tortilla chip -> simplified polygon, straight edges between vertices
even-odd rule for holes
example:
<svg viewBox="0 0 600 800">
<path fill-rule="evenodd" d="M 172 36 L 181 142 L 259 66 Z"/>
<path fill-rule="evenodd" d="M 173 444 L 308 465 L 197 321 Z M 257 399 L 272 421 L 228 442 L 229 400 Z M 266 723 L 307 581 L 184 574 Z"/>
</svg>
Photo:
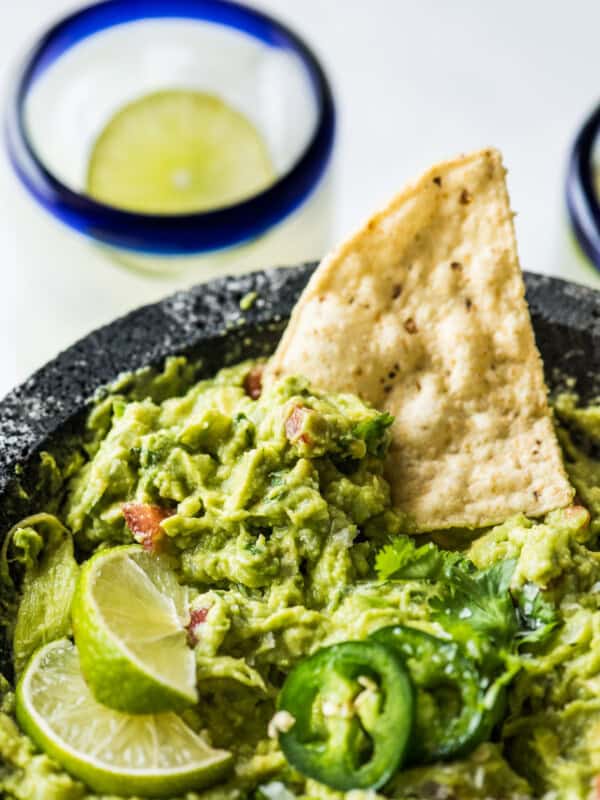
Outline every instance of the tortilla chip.
<svg viewBox="0 0 600 800">
<path fill-rule="evenodd" d="M 517 511 L 536 516 L 570 503 L 573 493 L 566 476 L 547 401 L 541 359 L 536 347 L 524 293 L 501 157 L 497 151 L 485 150 L 436 166 L 403 192 L 321 263 L 301 297 L 270 366 L 270 375 L 304 374 L 316 385 L 332 391 L 353 392 L 396 417 L 387 468 L 395 505 L 415 518 L 420 531 L 458 526 L 478 527 L 503 521 Z"/>
</svg>

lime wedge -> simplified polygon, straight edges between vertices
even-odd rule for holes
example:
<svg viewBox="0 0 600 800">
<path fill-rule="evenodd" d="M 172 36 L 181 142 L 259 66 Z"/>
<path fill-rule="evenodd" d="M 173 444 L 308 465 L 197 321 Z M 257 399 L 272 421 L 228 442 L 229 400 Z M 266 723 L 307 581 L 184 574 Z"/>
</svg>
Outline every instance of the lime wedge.
<svg viewBox="0 0 600 800">
<path fill-rule="evenodd" d="M 173 214 L 202 211 L 229 205 L 257 193 L 267 187 L 275 177 L 273 166 L 266 146 L 255 126 L 243 115 L 214 95 L 190 90 L 166 90 L 145 96 L 125 106 L 108 123 L 94 144 L 88 167 L 87 190 L 91 196 L 109 205 L 142 213 Z"/>
<path fill-rule="evenodd" d="M 38 650 L 29 663 L 17 688 L 16 713 L 20 725 L 36 744 L 74 776 L 82 780 L 95 792 L 126 796 L 169 797 L 204 787 L 218 780 L 228 771 L 232 761 L 231 753 L 212 748 L 173 712 L 153 715 L 127 715 L 105 708 L 94 699 L 81 674 L 77 649 L 68 639 L 62 639 L 51 643 Z"/>
<path fill-rule="evenodd" d="M 193 651 L 188 647 L 186 625 L 189 619 L 186 589 L 180 585 L 165 559 L 145 551 L 140 546 L 132 545 L 101 551 L 84 564 L 79 577 L 72 609 L 74 636 L 79 652 L 83 675 L 96 699 L 108 707 L 129 713 L 151 713 L 180 709 L 197 701 L 195 662 Z"/>
</svg>

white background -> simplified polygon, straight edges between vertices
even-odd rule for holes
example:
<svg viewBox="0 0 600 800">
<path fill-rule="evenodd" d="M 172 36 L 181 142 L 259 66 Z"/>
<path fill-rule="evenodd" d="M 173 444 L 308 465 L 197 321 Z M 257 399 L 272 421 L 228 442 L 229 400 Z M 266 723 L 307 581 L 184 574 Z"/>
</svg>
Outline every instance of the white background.
<svg viewBox="0 0 600 800">
<path fill-rule="evenodd" d="M 567 243 L 563 196 L 563 180 L 568 149 L 576 129 L 600 96 L 600 4 L 595 0 L 503 0 L 499 3 L 480 0 L 262 0 L 261 6 L 288 22 L 313 45 L 328 69 L 337 94 L 340 116 L 338 143 L 335 235 L 338 239 L 407 180 L 433 162 L 462 151 L 494 144 L 502 149 L 507 167 L 523 267 L 600 286 L 600 278 L 574 255 Z M 71 340 L 106 320 L 106 311 L 99 312 L 92 293 L 86 290 L 86 271 L 101 258 L 85 241 L 60 226 L 37 209 L 17 184 L 2 153 L 0 160 L 0 255 L 3 272 L 0 300 L 0 395 Z M 1 0 L 0 79 L 7 85 L 10 69 L 31 39 L 60 14 L 74 6 L 67 0 Z M 55 297 L 54 277 L 68 269 L 72 277 L 69 297 Z M 52 336 L 59 318 L 69 335 Z M 115 269 L 114 292 L 127 291 Z"/>
</svg>

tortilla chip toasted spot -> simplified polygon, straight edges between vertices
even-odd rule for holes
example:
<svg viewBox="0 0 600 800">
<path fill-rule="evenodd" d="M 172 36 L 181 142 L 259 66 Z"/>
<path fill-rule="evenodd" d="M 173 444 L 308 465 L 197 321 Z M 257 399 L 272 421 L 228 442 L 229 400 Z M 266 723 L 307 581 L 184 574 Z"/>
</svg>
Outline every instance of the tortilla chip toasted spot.
<svg viewBox="0 0 600 800">
<path fill-rule="evenodd" d="M 299 301 L 269 368 L 270 377 L 294 373 L 306 375 L 314 384 L 330 390 L 355 393 L 396 417 L 387 468 L 396 506 L 413 515 L 421 531 L 464 525 L 476 527 L 500 522 L 520 511 L 535 516 L 569 504 L 574 494 L 566 478 L 546 396 L 541 359 L 535 345 L 518 258 L 501 157 L 495 150 L 484 150 L 437 166 L 406 189 L 320 264 Z"/>
</svg>

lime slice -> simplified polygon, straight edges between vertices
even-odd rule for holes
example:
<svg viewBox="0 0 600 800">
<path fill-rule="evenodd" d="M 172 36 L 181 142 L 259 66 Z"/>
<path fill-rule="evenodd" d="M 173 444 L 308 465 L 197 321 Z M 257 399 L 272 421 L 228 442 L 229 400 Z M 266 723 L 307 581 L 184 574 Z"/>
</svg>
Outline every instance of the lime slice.
<svg viewBox="0 0 600 800">
<path fill-rule="evenodd" d="M 173 712 L 153 715 L 128 715 L 105 708 L 94 699 L 81 674 L 77 649 L 68 639 L 62 639 L 51 643 L 38 650 L 29 663 L 17 688 L 16 713 L 20 726 L 42 750 L 96 792 L 117 795 L 155 797 L 170 797 L 214 783 L 228 771 L 232 761 L 231 753 L 212 748 Z"/>
<path fill-rule="evenodd" d="M 254 125 L 242 114 L 229 106 L 216 96 L 192 90 L 167 90 L 147 95 L 125 106 L 108 123 L 94 144 L 88 168 L 87 189 L 91 196 L 107 204 L 128 210 L 159 214 L 176 214 L 201 211 L 229 205 L 262 190 L 272 183 L 275 175 L 266 145 Z"/>
<path fill-rule="evenodd" d="M 144 551 L 142 547 L 135 545 L 101 551 L 84 564 L 78 582 L 72 609 L 73 628 L 84 677 L 97 700 L 108 707 L 129 713 L 150 713 L 180 709 L 197 701 L 195 661 L 193 651 L 188 647 L 186 625 L 189 619 L 186 589 L 180 585 L 164 558 Z"/>
</svg>

